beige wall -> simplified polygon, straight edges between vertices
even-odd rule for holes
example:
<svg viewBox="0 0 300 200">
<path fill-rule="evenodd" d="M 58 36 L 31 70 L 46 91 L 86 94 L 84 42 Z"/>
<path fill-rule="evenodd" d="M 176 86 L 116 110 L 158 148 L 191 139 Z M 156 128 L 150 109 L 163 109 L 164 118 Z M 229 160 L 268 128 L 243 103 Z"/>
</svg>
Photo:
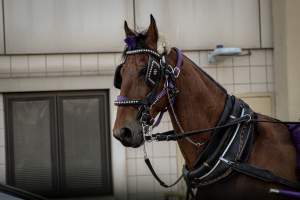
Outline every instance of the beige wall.
<svg viewBox="0 0 300 200">
<path fill-rule="evenodd" d="M 274 34 L 274 52 L 275 74 L 275 86 L 276 108 L 276 116 L 281 119 L 290 120 L 299 120 L 300 116 L 300 97 L 299 80 L 300 70 L 299 63 L 300 53 L 299 49 L 300 43 L 300 27 L 299 23 L 300 15 L 299 11 L 300 7 L 300 0 L 273 0 L 273 12 Z"/>
</svg>

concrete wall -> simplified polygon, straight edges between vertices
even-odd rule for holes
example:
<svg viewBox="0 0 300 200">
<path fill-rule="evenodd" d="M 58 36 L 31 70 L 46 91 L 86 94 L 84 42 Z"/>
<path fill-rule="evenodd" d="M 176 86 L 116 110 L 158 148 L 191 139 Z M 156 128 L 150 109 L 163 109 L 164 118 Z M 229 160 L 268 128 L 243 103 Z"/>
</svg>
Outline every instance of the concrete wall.
<svg viewBox="0 0 300 200">
<path fill-rule="evenodd" d="M 280 119 L 291 120 L 300 120 L 300 101 L 299 78 L 300 71 L 299 62 L 300 53 L 299 49 L 300 43 L 300 27 L 299 23 L 300 15 L 299 11 L 300 7 L 300 1 L 294 0 L 288 0 L 284 1 L 278 0 L 274 0 L 273 3 L 274 42 L 275 80 L 276 111 L 277 115 Z"/>
</svg>

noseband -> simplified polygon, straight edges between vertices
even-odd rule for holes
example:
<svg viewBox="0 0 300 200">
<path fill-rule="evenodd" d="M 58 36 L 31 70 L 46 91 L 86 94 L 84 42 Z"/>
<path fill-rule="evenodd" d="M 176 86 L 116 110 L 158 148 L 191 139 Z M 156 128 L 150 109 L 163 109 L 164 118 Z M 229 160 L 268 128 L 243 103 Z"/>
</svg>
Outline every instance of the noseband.
<svg viewBox="0 0 300 200">
<path fill-rule="evenodd" d="M 156 122 L 154 124 L 154 119 L 151 117 L 150 112 L 152 106 L 156 104 L 162 97 L 166 95 L 170 95 L 172 103 L 174 103 L 176 94 L 178 93 L 175 82 L 176 78 L 179 76 L 183 60 L 183 55 L 179 49 L 175 48 L 177 55 L 177 62 L 175 68 L 166 63 L 166 58 L 164 54 L 162 55 L 150 49 L 140 49 L 130 50 L 126 51 L 125 62 L 128 55 L 139 54 L 148 54 L 149 58 L 148 63 L 146 67 L 145 82 L 151 89 L 144 99 L 132 99 L 128 97 L 124 96 L 118 96 L 114 103 L 117 106 L 132 106 L 137 107 L 139 111 L 137 117 L 138 120 L 144 125 L 150 126 L 153 125 L 153 127 L 157 126 L 161 119 L 163 114 L 167 109 L 166 107 L 160 114 Z M 121 89 L 122 81 L 121 73 L 120 73 L 123 63 L 117 67 L 114 78 L 114 86 L 119 89 Z M 163 89 L 159 92 L 157 91 L 160 83 L 164 78 L 164 85 Z"/>
</svg>

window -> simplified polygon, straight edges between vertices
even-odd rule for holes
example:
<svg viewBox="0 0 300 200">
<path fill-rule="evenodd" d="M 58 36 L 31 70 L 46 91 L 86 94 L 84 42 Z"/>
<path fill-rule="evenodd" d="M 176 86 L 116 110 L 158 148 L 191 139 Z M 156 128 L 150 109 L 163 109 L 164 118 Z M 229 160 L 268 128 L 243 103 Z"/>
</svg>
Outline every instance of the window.
<svg viewBox="0 0 300 200">
<path fill-rule="evenodd" d="M 110 149 L 110 136 L 108 104 L 108 91 L 81 91 L 79 92 L 58 92 L 36 93 L 17 93 L 5 95 L 6 130 L 7 162 L 7 180 L 8 184 L 49 197 L 61 197 L 97 195 L 108 195 L 112 194 L 112 187 Z"/>
</svg>

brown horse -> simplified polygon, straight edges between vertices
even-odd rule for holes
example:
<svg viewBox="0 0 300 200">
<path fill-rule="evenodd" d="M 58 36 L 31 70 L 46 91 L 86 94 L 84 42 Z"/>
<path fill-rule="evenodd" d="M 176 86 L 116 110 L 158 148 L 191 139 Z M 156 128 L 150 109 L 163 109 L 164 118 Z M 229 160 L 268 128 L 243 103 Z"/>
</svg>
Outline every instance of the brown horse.
<svg viewBox="0 0 300 200">
<path fill-rule="evenodd" d="M 174 105 L 174 113 L 170 109 L 168 97 L 165 95 L 154 104 L 149 111 L 150 117 L 153 118 L 161 111 L 167 107 L 170 114 L 171 120 L 175 131 L 180 133 L 182 131 L 178 124 L 178 121 L 184 131 L 189 131 L 208 128 L 216 126 L 224 108 L 227 95 L 223 89 L 188 58 L 184 56 L 181 68 L 180 74 L 176 79 L 176 88 L 180 91 L 176 96 L 176 101 Z M 290 137 L 289 131 L 285 125 L 259 122 L 254 125 L 254 140 L 247 163 L 272 171 L 275 174 L 292 181 L 296 181 L 296 151 Z M 196 198 L 205 200 L 214 199 L 282 199 L 283 197 L 275 196 L 268 193 L 269 188 L 274 187 L 279 189 L 279 185 L 266 183 L 262 181 L 243 175 L 234 172 L 230 177 L 207 186 L 198 188 Z M 132 99 L 144 99 L 152 89 L 144 80 L 145 71 L 143 72 L 144 66 L 148 64 L 150 59 L 146 52 L 138 54 L 127 55 L 126 59 L 119 71 L 122 82 L 120 95 L 128 97 Z M 142 125 L 137 118 L 139 111 L 137 106 L 118 107 L 117 114 L 113 130 L 114 137 L 118 139 L 124 145 L 128 147 L 138 147 L 142 145 L 144 141 L 142 130 Z M 144 48 L 158 52 L 158 32 L 154 18 L 151 15 L 151 22 L 147 31 L 141 33 L 137 33 L 129 29 L 126 22 L 124 26 L 126 37 L 135 37 L 134 45 L 135 49 Z M 177 140 L 188 169 L 192 169 L 195 162 L 199 154 L 203 151 L 204 145 L 192 145 L 189 140 Z M 173 47 L 166 55 L 166 62 L 172 66 L 176 66 L 177 54 L 176 50 Z M 208 132 L 207 134 L 196 135 L 190 138 L 196 143 L 203 143 L 209 141 L 211 136 Z M 259 120 L 276 121 L 268 116 L 257 114 Z M 164 83 L 162 79 L 157 87 L 155 92 L 163 91 Z"/>
</svg>

